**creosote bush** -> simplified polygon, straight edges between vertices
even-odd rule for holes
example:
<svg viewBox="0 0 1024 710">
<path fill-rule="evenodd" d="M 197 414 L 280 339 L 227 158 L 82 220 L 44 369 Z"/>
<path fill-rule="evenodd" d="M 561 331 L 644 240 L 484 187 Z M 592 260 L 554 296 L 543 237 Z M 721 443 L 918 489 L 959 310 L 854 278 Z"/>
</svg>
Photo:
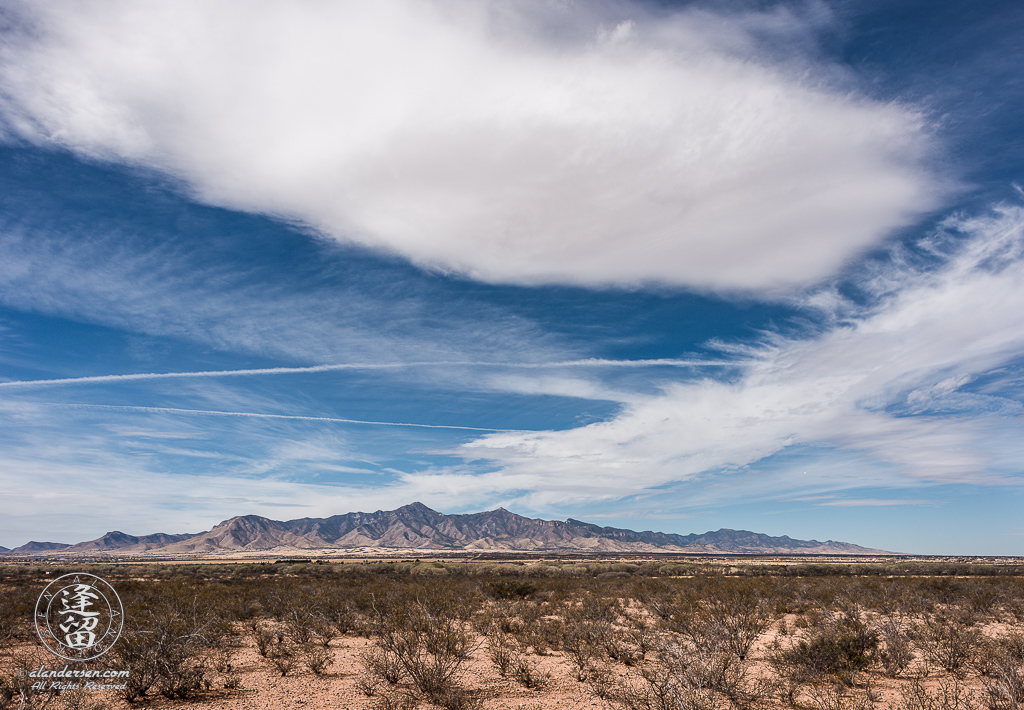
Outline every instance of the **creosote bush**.
<svg viewBox="0 0 1024 710">
<path fill-rule="evenodd" d="M 323 675 L 334 662 L 334 654 L 330 649 L 322 645 L 308 644 L 301 649 L 302 662 L 310 672 L 318 676 Z"/>
<path fill-rule="evenodd" d="M 887 617 L 877 626 L 877 630 L 881 644 L 878 654 L 885 675 L 891 678 L 897 678 L 907 671 L 914 659 L 914 650 L 912 642 L 912 630 L 902 618 Z"/>
<path fill-rule="evenodd" d="M 387 650 L 373 646 L 360 655 L 360 662 L 367 671 L 369 676 L 393 685 L 398 684 L 404 675 L 404 666 L 396 654 Z"/>
<path fill-rule="evenodd" d="M 496 599 L 510 600 L 513 599 L 524 599 L 537 591 L 537 586 L 529 581 L 512 579 L 514 580 L 498 580 L 491 582 L 487 585 L 489 594 Z"/>
<path fill-rule="evenodd" d="M 982 637 L 970 616 L 959 610 L 942 610 L 927 617 L 924 624 L 918 630 L 918 640 L 929 660 L 937 664 L 948 673 L 961 676 L 965 673 L 982 644 Z"/>
<path fill-rule="evenodd" d="M 242 682 L 232 649 L 254 647 L 271 673 L 293 675 L 329 673 L 338 638 L 356 634 L 370 639 L 359 684 L 372 706 L 394 708 L 428 703 L 455 710 L 473 706 L 514 681 L 523 695 L 546 682 L 537 666 L 562 666 L 610 707 L 650 710 L 801 707 L 853 710 L 866 704 L 908 710 L 960 708 L 1020 710 L 1024 683 L 1024 580 L 994 566 L 978 577 L 979 566 L 898 561 L 844 566 L 813 561 L 797 565 L 683 562 L 606 562 L 572 560 L 456 562 L 410 559 L 340 565 L 289 560 L 280 564 L 107 566 L 90 569 L 113 582 L 126 605 L 126 630 L 109 659 L 132 670 L 125 698 L 142 703 L 162 694 L 172 702 L 215 703 L 207 688 L 234 689 Z M 9 653 L 32 641 L 31 609 L 44 575 L 0 565 L 0 591 L 32 589 L 34 593 L 10 597 L 23 612 L 0 608 L 0 710 L 21 700 Z M 81 708 L 87 697 L 35 693 L 25 706 L 64 710 Z M 466 659 L 482 641 L 481 659 L 491 659 L 482 677 L 468 677 Z M 776 630 L 769 646 L 764 634 L 772 624 Z M 886 701 L 871 690 L 881 685 Z"/>
<path fill-rule="evenodd" d="M 374 643 L 386 655 L 394 658 L 417 690 L 428 700 L 449 710 L 461 710 L 472 705 L 472 699 L 458 683 L 463 665 L 476 645 L 476 639 L 468 627 L 468 619 L 471 613 L 469 606 L 453 599 L 439 586 L 427 590 L 428 594 L 411 599 L 392 596 L 382 600 L 375 609 L 374 626 Z"/>
<path fill-rule="evenodd" d="M 170 700 L 190 698 L 211 686 L 210 659 L 223 640 L 225 626 L 195 598 L 189 599 L 176 596 L 126 613 L 125 629 L 111 652 L 121 665 L 129 670 L 129 678 L 123 694 L 129 702 L 144 698 L 152 689 Z"/>
<path fill-rule="evenodd" d="M 903 688 L 899 700 L 895 703 L 894 710 L 975 710 L 979 707 L 977 694 L 973 692 L 964 685 L 960 679 L 954 677 L 940 682 L 936 688 L 930 689 L 918 678 L 913 679 L 909 684 Z"/>
<path fill-rule="evenodd" d="M 826 614 L 808 636 L 787 647 L 776 644 L 771 653 L 771 662 L 779 674 L 797 683 L 819 682 L 823 680 L 833 679 L 847 685 L 853 685 L 855 673 L 866 669 L 873 661 L 879 645 L 879 633 L 868 627 L 860 618 L 855 608 L 836 615 Z"/>
</svg>

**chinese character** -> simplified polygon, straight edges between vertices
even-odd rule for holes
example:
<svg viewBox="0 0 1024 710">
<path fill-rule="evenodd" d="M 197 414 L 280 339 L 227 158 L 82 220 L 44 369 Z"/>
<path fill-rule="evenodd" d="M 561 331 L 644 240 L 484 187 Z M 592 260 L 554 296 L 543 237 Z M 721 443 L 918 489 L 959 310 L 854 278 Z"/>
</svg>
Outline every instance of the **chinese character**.
<svg viewBox="0 0 1024 710">
<path fill-rule="evenodd" d="M 65 640 L 68 647 L 78 649 L 89 649 L 95 644 L 95 635 L 94 630 L 98 625 L 100 613 L 87 610 L 99 596 L 93 592 L 93 586 L 85 584 L 79 584 L 74 586 L 72 594 L 67 587 L 61 591 L 61 608 L 58 613 L 63 617 L 59 626 L 65 634 Z"/>
</svg>

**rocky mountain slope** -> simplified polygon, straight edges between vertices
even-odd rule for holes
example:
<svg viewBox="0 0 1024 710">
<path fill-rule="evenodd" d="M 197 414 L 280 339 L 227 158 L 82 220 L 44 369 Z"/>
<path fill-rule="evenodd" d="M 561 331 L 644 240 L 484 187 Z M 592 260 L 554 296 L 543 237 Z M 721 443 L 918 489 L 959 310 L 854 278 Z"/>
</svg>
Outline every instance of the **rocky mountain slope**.
<svg viewBox="0 0 1024 710">
<path fill-rule="evenodd" d="M 792 539 L 787 536 L 775 537 L 753 532 L 723 529 L 713 532 L 685 535 L 602 527 L 576 520 L 556 521 L 527 518 L 502 509 L 471 514 L 448 515 L 435 511 L 420 503 L 413 503 L 391 511 L 359 512 L 328 517 L 277 521 L 254 515 L 240 516 L 224 521 L 209 531 L 191 535 L 159 533 L 138 537 L 115 530 L 96 540 L 70 545 L 31 542 L 2 555 L 48 554 L 149 554 L 190 556 L 242 552 L 298 553 L 305 551 L 400 549 L 431 551 L 481 551 L 674 552 L 867 555 L 885 552 L 842 542 Z"/>
</svg>

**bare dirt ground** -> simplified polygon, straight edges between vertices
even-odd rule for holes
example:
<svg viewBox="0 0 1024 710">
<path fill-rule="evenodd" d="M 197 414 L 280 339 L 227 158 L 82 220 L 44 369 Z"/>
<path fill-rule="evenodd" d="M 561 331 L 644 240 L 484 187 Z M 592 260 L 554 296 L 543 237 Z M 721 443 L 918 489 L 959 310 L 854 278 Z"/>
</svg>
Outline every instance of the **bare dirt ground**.
<svg viewBox="0 0 1024 710">
<path fill-rule="evenodd" d="M 360 658 L 374 643 L 368 638 L 349 636 L 331 641 L 328 650 L 333 660 L 322 674 L 313 674 L 300 663 L 284 677 L 267 658 L 262 658 L 242 627 L 210 665 L 209 687 L 190 699 L 168 699 L 155 694 L 129 704 L 116 689 L 71 692 L 40 705 L 71 710 L 139 710 L 267 710 L 339 708 L 368 709 L 410 707 L 437 708 L 418 695 L 407 681 L 391 686 L 378 681 L 376 693 L 368 694 L 366 679 L 370 676 Z M 947 703 L 930 706 L 935 708 L 1016 707 L 1011 704 L 984 703 L 984 682 L 975 670 L 956 678 L 929 663 L 919 651 L 902 677 L 894 680 L 874 668 L 858 673 L 852 686 L 812 685 L 799 690 L 791 703 L 784 698 L 779 679 L 768 662 L 772 644 L 792 636 L 800 623 L 800 614 L 787 614 L 756 641 L 745 663 L 751 682 L 763 679 L 771 684 L 769 692 L 749 703 L 752 708 L 885 708 L 908 707 L 902 699 L 913 678 L 921 678 L 925 688 L 939 696 L 939 687 L 959 683 L 966 704 Z M 538 673 L 540 687 L 526 688 L 510 678 L 502 678 L 489 657 L 486 637 L 480 636 L 458 676 L 459 684 L 469 692 L 473 707 L 489 710 L 585 710 L 592 708 L 622 708 L 622 703 L 602 695 L 600 683 L 578 680 L 576 670 L 564 652 L 552 651 L 542 655 L 529 654 L 528 660 Z M 60 668 L 64 663 L 39 651 L 38 644 L 20 643 L 3 663 L 31 671 L 40 661 L 50 668 Z M 638 680 L 641 665 L 629 667 L 604 661 L 595 666 L 607 687 Z M 1024 627 L 990 623 L 984 630 L 987 637 L 996 638 L 1023 631 Z M 114 669 L 117 664 L 98 664 Z M 33 664 L 24 663 L 31 656 Z"/>
</svg>

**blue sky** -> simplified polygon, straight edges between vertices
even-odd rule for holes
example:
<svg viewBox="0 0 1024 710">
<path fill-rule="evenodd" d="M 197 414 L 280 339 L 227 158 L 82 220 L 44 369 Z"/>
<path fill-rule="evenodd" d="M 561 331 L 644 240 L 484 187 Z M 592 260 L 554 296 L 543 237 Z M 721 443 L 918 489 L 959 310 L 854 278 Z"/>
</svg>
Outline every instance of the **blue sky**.
<svg viewBox="0 0 1024 710">
<path fill-rule="evenodd" d="M 12 2 L 0 11 L 0 545 L 92 539 L 114 528 L 134 534 L 201 531 L 233 515 L 256 513 L 279 519 L 393 508 L 417 500 L 450 514 L 505 506 L 521 514 L 684 533 L 728 527 L 932 554 L 1024 554 L 1024 79 L 1024 8 L 1017 2 L 411 2 Z"/>
</svg>

